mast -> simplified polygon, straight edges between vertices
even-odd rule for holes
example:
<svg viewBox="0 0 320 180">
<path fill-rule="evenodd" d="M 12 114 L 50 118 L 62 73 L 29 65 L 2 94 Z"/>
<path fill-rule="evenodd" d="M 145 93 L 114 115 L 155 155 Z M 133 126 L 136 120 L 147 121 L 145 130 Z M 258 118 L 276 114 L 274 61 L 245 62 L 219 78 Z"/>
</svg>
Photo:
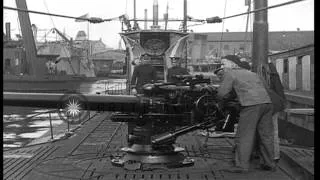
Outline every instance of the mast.
<svg viewBox="0 0 320 180">
<path fill-rule="evenodd" d="M 134 26 L 133 26 L 135 30 L 137 27 L 136 14 L 136 0 L 134 0 Z"/>
<path fill-rule="evenodd" d="M 158 0 L 154 0 L 153 3 L 153 22 L 152 29 L 159 29 L 160 27 L 158 24 Z"/>
<path fill-rule="evenodd" d="M 184 10 L 183 14 L 184 12 L 183 17 L 183 32 L 187 32 L 187 0 L 184 0 Z"/>
<path fill-rule="evenodd" d="M 145 14 L 144 18 L 145 16 L 144 29 L 147 30 L 147 9 L 144 10 L 144 16 Z"/>
<path fill-rule="evenodd" d="M 168 14 L 169 6 L 167 1 L 166 13 L 164 14 L 165 26 L 165 30 L 167 30 L 168 18 Z"/>
<path fill-rule="evenodd" d="M 268 23 L 267 19 L 268 11 L 264 10 L 265 11 L 261 11 L 255 12 L 254 16 L 253 31 L 252 54 L 252 62 L 253 68 L 252 68 L 254 72 L 260 73 L 260 68 L 262 64 L 267 64 L 268 62 Z M 256 10 L 262 8 L 266 8 L 268 5 L 267 0 L 254 0 L 254 10 Z"/>
<path fill-rule="evenodd" d="M 27 66 L 26 71 L 27 74 L 36 76 L 41 72 L 37 71 L 37 66 L 36 47 L 31 26 L 29 15 L 27 12 L 18 11 L 18 15 L 21 29 L 22 33 L 24 47 L 26 52 L 26 62 Z M 27 10 L 27 5 L 25 0 L 16 0 L 17 9 L 18 8 Z"/>
</svg>

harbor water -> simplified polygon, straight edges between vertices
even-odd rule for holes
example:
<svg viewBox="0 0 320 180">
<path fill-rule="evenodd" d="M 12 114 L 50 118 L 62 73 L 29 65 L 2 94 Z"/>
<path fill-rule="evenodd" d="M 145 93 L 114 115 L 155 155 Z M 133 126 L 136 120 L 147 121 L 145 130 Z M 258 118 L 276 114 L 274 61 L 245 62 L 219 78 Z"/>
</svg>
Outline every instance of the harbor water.
<svg viewBox="0 0 320 180">
<path fill-rule="evenodd" d="M 62 120 L 61 120 L 56 109 L 44 109 L 29 107 L 3 106 L 3 150 L 8 150 L 16 148 L 23 147 L 41 138 L 45 138 L 46 140 L 50 140 L 50 130 L 50 117 L 51 119 L 51 123 L 54 131 L 53 132 L 55 138 L 59 136 L 58 132 L 59 133 L 63 133 L 67 131 L 68 123 Z M 95 82 L 89 83 L 84 83 L 79 87 L 78 92 L 85 94 L 98 94 L 102 95 L 109 94 L 121 94 L 125 92 L 126 86 L 126 79 L 111 79 L 109 80 L 100 80 Z"/>
</svg>

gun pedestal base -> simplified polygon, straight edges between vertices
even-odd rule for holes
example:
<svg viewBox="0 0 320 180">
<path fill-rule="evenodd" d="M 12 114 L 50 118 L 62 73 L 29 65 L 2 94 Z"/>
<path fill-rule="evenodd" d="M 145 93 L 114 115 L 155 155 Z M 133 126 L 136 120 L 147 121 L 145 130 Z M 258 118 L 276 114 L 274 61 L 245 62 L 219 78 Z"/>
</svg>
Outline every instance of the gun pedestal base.
<svg viewBox="0 0 320 180">
<path fill-rule="evenodd" d="M 114 166 L 124 167 L 125 169 L 132 170 L 148 170 L 155 169 L 172 168 L 176 168 L 188 166 L 192 166 L 194 164 L 194 160 L 182 154 L 181 152 L 184 151 L 184 148 L 171 146 L 155 150 L 151 145 L 142 145 L 134 144 L 130 147 L 127 147 L 120 149 L 125 153 L 121 156 L 115 156 L 111 161 Z"/>
<path fill-rule="evenodd" d="M 175 139 L 176 138 L 172 138 L 160 145 L 156 145 L 152 144 L 152 137 L 157 134 L 168 131 L 168 129 L 162 129 L 158 126 L 153 123 L 155 122 L 150 119 L 133 127 L 129 124 L 133 130 L 129 131 L 128 146 L 121 149 L 123 153 L 122 155 L 113 157 L 110 162 L 115 166 L 123 167 L 129 170 L 145 170 L 155 168 L 170 168 L 179 167 L 190 166 L 194 164 L 194 160 L 189 158 L 181 153 L 186 150 L 184 148 L 173 146 Z"/>
</svg>

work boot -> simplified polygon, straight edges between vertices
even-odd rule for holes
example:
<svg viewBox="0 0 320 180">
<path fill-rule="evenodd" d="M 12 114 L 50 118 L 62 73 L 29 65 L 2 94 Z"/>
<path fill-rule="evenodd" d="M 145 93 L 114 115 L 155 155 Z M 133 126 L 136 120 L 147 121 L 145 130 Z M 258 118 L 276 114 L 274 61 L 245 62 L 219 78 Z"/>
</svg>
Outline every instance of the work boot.
<svg viewBox="0 0 320 180">
<path fill-rule="evenodd" d="M 235 166 L 233 167 L 231 167 L 226 169 L 222 169 L 222 171 L 234 173 L 248 173 L 249 171 L 249 169 Z"/>
</svg>

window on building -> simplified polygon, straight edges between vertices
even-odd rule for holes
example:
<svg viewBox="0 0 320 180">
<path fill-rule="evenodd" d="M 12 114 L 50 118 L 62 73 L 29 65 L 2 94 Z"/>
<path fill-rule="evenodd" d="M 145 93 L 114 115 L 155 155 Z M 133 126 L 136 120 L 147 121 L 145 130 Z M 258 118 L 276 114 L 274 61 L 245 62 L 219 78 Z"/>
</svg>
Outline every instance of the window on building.
<svg viewBox="0 0 320 180">
<path fill-rule="evenodd" d="M 11 64 L 11 60 L 9 59 L 5 59 L 5 68 L 6 70 L 10 69 Z"/>
<path fill-rule="evenodd" d="M 239 50 L 240 49 L 241 50 L 245 50 L 245 44 L 240 44 Z"/>
<path fill-rule="evenodd" d="M 300 65 L 302 64 L 302 60 L 303 56 L 298 56 L 297 60 L 297 64 Z"/>
<path fill-rule="evenodd" d="M 224 50 L 229 50 L 229 45 L 227 44 L 224 45 Z"/>
<path fill-rule="evenodd" d="M 288 59 L 284 59 L 283 62 L 283 66 L 284 70 L 283 68 L 283 73 L 288 73 L 289 66 L 288 61 Z"/>
</svg>

